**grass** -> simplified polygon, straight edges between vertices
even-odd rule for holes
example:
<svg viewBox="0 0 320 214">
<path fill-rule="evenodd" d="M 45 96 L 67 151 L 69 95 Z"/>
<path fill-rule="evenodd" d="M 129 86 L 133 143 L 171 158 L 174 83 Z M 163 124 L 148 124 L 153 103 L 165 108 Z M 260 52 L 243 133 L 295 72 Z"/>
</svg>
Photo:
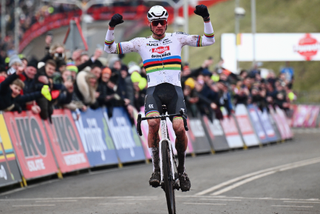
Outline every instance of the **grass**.
<svg viewBox="0 0 320 214">
<path fill-rule="evenodd" d="M 319 14 L 320 0 L 256 0 L 256 33 L 312 33 L 319 32 L 320 28 Z M 221 2 L 210 7 L 209 11 L 215 34 L 216 43 L 212 46 L 199 48 L 189 47 L 189 65 L 194 68 L 201 65 L 204 60 L 210 56 L 214 58 L 216 64 L 220 57 L 221 33 L 234 33 L 235 25 L 234 12 L 235 0 L 228 0 L 230 1 Z M 298 92 L 313 91 L 320 91 L 320 61 L 296 61 L 289 64 L 294 68 L 295 74 L 294 91 Z M 240 6 L 244 8 L 246 12 L 245 17 L 240 20 L 240 33 L 251 33 L 251 0 L 240 0 Z M 203 25 L 200 16 L 191 16 L 189 20 L 189 34 L 198 34 L 203 35 Z M 281 67 L 286 62 L 263 62 L 262 67 L 271 69 L 278 73 Z M 126 62 L 140 60 L 140 56 L 135 53 L 129 53 L 124 60 Z M 241 68 L 250 69 L 253 63 L 249 62 L 240 62 L 239 65 Z M 151 34 L 150 30 L 147 28 L 137 35 L 135 35 L 131 38 L 138 36 L 147 36 Z M 173 27 L 169 26 L 167 32 L 173 32 Z M 183 32 L 183 27 L 178 30 Z M 214 65 L 210 68 L 213 69 Z"/>
</svg>

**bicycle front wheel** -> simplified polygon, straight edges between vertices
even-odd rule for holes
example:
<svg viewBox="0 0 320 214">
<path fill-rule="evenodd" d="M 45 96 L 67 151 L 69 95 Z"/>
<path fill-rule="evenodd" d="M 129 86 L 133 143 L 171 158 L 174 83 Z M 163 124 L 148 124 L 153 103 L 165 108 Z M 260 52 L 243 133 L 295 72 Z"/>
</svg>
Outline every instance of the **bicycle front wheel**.
<svg viewBox="0 0 320 214">
<path fill-rule="evenodd" d="M 174 175 L 172 174 L 170 154 L 169 143 L 169 142 L 165 140 L 161 142 L 161 151 L 162 159 L 163 179 L 163 188 L 165 192 L 168 210 L 170 214 L 175 214 L 176 212 L 175 202 L 174 183 L 174 178 L 173 180 Z"/>
</svg>

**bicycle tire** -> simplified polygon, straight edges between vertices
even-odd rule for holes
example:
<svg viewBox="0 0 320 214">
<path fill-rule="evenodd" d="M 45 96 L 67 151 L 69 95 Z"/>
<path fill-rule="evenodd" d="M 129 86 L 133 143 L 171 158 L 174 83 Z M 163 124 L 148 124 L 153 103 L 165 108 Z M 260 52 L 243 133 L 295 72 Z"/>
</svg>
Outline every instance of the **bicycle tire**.
<svg viewBox="0 0 320 214">
<path fill-rule="evenodd" d="M 161 152 L 162 158 L 163 178 L 163 183 L 164 187 L 163 188 L 165 192 L 167 204 L 167 209 L 168 207 L 169 214 L 176 214 L 175 198 L 174 187 L 174 182 L 171 167 L 170 157 L 169 142 L 165 140 L 161 142 Z"/>
</svg>

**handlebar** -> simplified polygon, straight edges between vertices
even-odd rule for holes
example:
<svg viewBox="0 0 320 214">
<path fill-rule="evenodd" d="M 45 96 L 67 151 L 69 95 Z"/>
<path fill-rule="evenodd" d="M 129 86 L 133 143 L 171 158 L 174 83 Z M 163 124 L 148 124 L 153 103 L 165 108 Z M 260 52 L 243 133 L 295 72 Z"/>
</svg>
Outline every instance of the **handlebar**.
<svg viewBox="0 0 320 214">
<path fill-rule="evenodd" d="M 177 116 L 181 116 L 183 118 L 184 126 L 185 130 L 188 131 L 187 121 L 187 117 L 185 113 L 184 109 L 181 108 L 179 112 L 179 113 L 172 114 L 162 115 L 147 117 L 142 117 L 141 114 L 138 114 L 137 123 L 137 130 L 139 135 L 142 136 L 141 126 L 141 122 L 142 120 L 155 119 L 163 119 L 169 117 Z"/>
</svg>

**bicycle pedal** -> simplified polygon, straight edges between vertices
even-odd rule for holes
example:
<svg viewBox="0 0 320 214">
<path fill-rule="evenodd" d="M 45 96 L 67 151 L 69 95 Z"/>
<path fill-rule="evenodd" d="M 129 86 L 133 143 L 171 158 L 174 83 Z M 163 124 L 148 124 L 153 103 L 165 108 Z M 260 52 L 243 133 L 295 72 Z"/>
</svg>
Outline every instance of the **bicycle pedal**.
<svg viewBox="0 0 320 214">
<path fill-rule="evenodd" d="M 175 188 L 173 189 L 179 190 L 180 188 L 180 186 L 178 182 L 176 181 L 173 186 Z"/>
</svg>

